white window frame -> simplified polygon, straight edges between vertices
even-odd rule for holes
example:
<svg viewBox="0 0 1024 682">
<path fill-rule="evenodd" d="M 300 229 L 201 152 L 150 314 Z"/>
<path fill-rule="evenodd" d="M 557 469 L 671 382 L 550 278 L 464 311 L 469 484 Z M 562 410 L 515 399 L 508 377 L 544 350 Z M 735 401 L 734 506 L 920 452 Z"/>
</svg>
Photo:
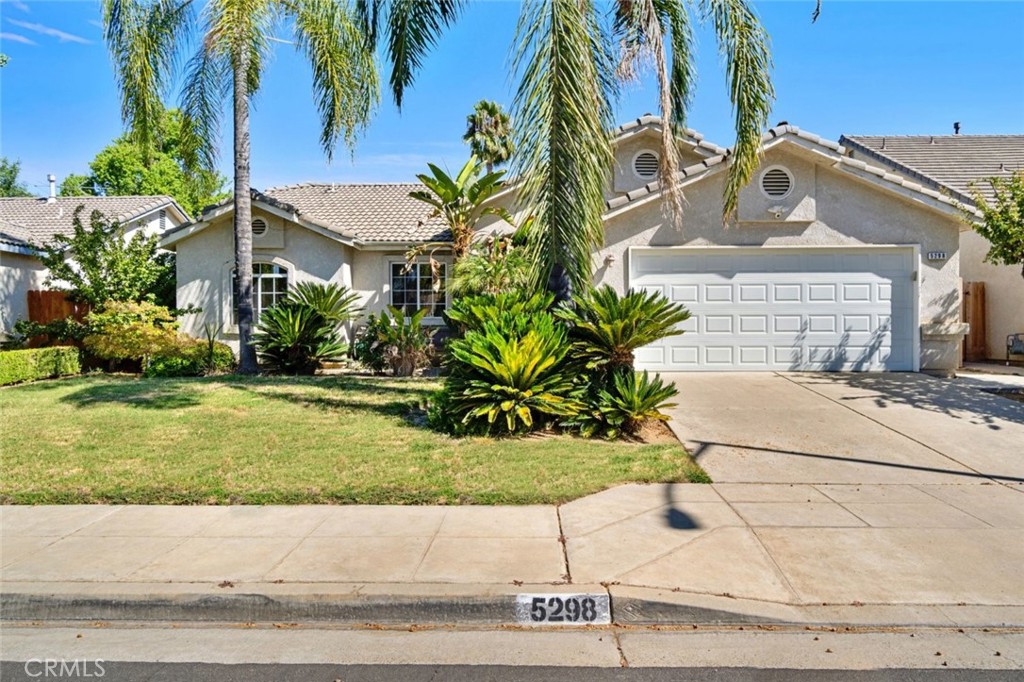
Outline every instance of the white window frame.
<svg viewBox="0 0 1024 682">
<path fill-rule="evenodd" d="M 385 280 L 385 298 L 386 306 L 392 306 L 394 293 L 392 275 L 394 265 L 405 267 L 409 262 L 403 258 L 390 258 L 386 261 Z M 449 258 L 438 258 L 433 258 L 444 267 L 443 281 L 444 293 L 444 310 L 449 309 L 451 302 L 451 298 L 448 286 L 450 275 L 451 263 Z M 425 315 L 422 321 L 423 325 L 435 326 L 445 324 L 444 318 L 440 316 Z M 429 258 L 417 258 L 414 262 L 417 267 L 425 264 L 429 266 Z M 417 300 L 419 302 L 420 290 L 417 286 Z"/>
<path fill-rule="evenodd" d="M 288 264 L 271 261 L 259 260 L 252 263 L 253 268 L 265 265 L 279 268 L 284 273 L 253 273 L 253 325 L 257 324 L 261 313 L 266 309 L 262 306 L 261 295 L 261 281 L 265 279 L 285 279 L 284 292 L 275 292 L 278 296 L 275 300 L 274 306 L 287 294 L 293 269 Z M 231 320 L 231 327 L 237 331 L 238 321 L 235 282 L 235 268 L 229 268 L 229 283 L 230 291 L 228 299 L 230 303 L 229 319 Z"/>
</svg>

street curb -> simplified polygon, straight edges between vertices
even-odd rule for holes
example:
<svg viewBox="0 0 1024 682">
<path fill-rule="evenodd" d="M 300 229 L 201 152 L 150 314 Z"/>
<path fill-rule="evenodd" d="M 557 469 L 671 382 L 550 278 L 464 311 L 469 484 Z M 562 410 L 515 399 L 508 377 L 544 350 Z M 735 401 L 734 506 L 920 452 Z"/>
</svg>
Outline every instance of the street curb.
<svg viewBox="0 0 1024 682">
<path fill-rule="evenodd" d="M 339 625 L 460 625 L 501 626 L 532 625 L 516 621 L 516 594 L 609 594 L 613 623 L 622 626 L 746 626 L 882 628 L 903 627 L 961 627 L 1024 628 L 1024 606 L 960 605 L 796 605 L 614 585 L 526 585 L 509 590 L 506 586 L 439 585 L 251 584 L 226 589 L 204 584 L 77 584 L 6 583 L 0 598 L 0 621 L 121 621 L 275 623 L 327 623 Z"/>
</svg>

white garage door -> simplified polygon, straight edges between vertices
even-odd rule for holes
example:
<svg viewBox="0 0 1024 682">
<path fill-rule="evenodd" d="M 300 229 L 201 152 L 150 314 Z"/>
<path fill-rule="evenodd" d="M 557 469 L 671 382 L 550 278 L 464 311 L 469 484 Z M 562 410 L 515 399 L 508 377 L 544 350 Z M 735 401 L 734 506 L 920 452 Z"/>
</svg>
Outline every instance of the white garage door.
<svg viewBox="0 0 1024 682">
<path fill-rule="evenodd" d="M 713 370 L 854 371 L 914 370 L 915 290 L 913 279 L 915 256 L 913 248 L 762 248 L 633 248 L 629 252 L 630 287 L 659 292 L 689 308 L 692 317 L 682 325 L 686 332 L 641 349 L 636 355 L 636 368 L 663 371 Z"/>
</svg>

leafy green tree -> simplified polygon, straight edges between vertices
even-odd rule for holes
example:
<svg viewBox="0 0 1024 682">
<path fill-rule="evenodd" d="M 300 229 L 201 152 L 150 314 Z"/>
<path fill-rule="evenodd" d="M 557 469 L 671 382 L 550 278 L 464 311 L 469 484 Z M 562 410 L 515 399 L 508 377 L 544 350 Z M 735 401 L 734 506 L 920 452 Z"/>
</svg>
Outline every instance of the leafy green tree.
<svg viewBox="0 0 1024 682">
<path fill-rule="evenodd" d="M 265 68 L 270 58 L 275 30 L 284 25 L 291 29 L 296 46 L 309 60 L 313 74 L 314 99 L 322 122 L 320 141 L 329 160 L 340 139 L 352 147 L 357 134 L 365 127 L 378 102 L 379 92 L 374 56 L 347 3 L 332 0 L 103 0 L 105 33 L 121 94 L 122 116 L 129 127 L 129 137 L 147 151 L 152 146 L 164 108 L 162 96 L 179 75 L 183 76 L 181 144 L 188 167 L 213 168 L 221 113 L 227 100 L 232 103 L 235 261 L 240 347 L 239 372 L 250 374 L 258 371 L 256 352 L 252 343 L 253 323 L 251 202 L 250 189 L 250 100 L 258 91 Z M 193 50 L 183 74 L 175 68 Z"/>
<path fill-rule="evenodd" d="M 24 197 L 33 195 L 19 178 L 20 172 L 20 161 L 11 161 L 6 157 L 0 157 L 0 196 L 5 197 Z"/>
<path fill-rule="evenodd" d="M 61 183 L 58 193 L 61 197 L 90 196 L 99 194 L 94 186 L 92 176 L 88 175 L 72 173 L 66 176 Z"/>
<path fill-rule="evenodd" d="M 82 220 L 83 207 L 79 207 L 73 215 L 73 231 L 71 235 L 59 234 L 49 243 L 40 247 L 39 260 L 50 270 L 45 284 L 66 291 L 71 299 L 84 302 L 97 309 L 109 302 L 166 302 L 168 285 L 174 279 L 174 262 L 157 253 L 158 235 L 146 237 L 140 230 L 131 239 L 125 240 L 119 223 L 108 221 L 100 211 L 92 211 L 87 226 Z M 173 283 L 169 288 L 173 304 Z"/>
<path fill-rule="evenodd" d="M 463 141 L 469 144 L 473 154 L 485 163 L 487 173 L 491 173 L 495 166 L 500 166 L 511 158 L 513 151 L 511 121 L 508 115 L 498 103 L 486 100 L 480 100 L 476 104 L 472 113 L 467 116 L 467 130 L 463 137 Z"/>
<path fill-rule="evenodd" d="M 141 148 L 129 135 L 121 136 L 100 151 L 90 163 L 91 175 L 71 174 L 63 182 L 60 190 L 61 196 L 104 195 L 111 196 L 161 194 L 172 196 L 186 211 L 195 217 L 205 207 L 220 201 L 229 195 L 223 191 L 227 179 L 215 171 L 190 168 L 186 152 L 182 145 L 182 114 L 177 109 L 164 111 L 158 123 L 150 149 Z"/>
<path fill-rule="evenodd" d="M 410 192 L 409 196 L 433 207 L 430 216 L 441 217 L 452 234 L 452 257 L 456 263 L 467 254 L 472 243 L 478 221 L 485 215 L 497 215 L 510 220 L 508 213 L 499 207 L 485 206 L 486 201 L 500 191 L 504 185 L 502 178 L 504 171 L 488 172 L 481 176 L 482 163 L 473 155 L 454 178 L 433 164 L 428 164 L 431 174 L 420 174 L 416 176 L 427 189 Z"/>
<path fill-rule="evenodd" d="M 986 180 L 996 196 L 990 203 L 977 187 L 973 188 L 973 197 L 978 208 L 982 215 L 980 221 L 974 216 L 968 215 L 967 219 L 973 225 L 975 230 L 991 243 L 985 261 L 999 265 L 1020 266 L 1024 278 L 1024 171 L 1018 171 L 1009 178 L 990 178 Z"/>
</svg>

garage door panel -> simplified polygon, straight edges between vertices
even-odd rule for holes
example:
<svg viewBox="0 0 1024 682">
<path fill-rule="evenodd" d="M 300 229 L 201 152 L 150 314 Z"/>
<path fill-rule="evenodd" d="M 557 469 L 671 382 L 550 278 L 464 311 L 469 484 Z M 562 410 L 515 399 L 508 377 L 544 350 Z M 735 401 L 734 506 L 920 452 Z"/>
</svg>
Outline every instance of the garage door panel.
<svg viewBox="0 0 1024 682">
<path fill-rule="evenodd" d="M 882 370 L 913 369 L 913 251 L 906 249 L 879 254 L 867 250 L 827 252 L 752 250 L 735 253 L 695 254 L 665 249 L 671 255 L 659 254 L 657 269 L 643 262 L 648 256 L 644 251 L 632 256 L 637 262 L 631 269 L 633 287 L 668 291 L 670 299 L 684 304 L 691 312 L 691 318 L 679 326 L 686 334 L 654 344 L 663 351 L 637 354 L 637 368 L 660 370 L 686 369 L 791 370 Z"/>
</svg>

